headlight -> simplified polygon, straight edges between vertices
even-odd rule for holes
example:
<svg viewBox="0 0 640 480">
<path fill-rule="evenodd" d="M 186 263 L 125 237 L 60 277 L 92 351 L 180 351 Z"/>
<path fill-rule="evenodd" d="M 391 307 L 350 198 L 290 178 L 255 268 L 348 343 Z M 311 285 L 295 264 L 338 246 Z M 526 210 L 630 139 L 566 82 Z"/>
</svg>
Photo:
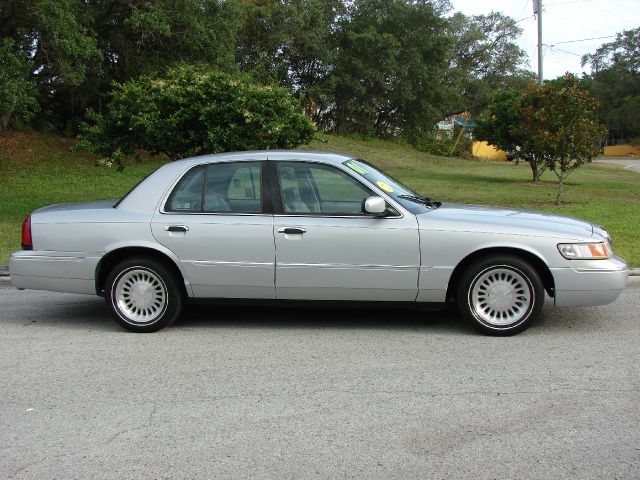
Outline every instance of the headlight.
<svg viewBox="0 0 640 480">
<path fill-rule="evenodd" d="M 589 243 L 567 244 L 558 244 L 558 249 L 560 253 L 565 259 L 605 259 L 610 257 L 611 253 L 609 246 L 605 243 L 599 242 L 597 243 Z"/>
</svg>

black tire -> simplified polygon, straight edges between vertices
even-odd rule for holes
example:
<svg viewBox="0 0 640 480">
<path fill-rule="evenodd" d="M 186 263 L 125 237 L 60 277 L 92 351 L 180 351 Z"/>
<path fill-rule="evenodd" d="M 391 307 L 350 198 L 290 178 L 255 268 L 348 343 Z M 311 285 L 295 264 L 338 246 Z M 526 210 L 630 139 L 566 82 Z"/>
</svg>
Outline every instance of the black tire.
<svg viewBox="0 0 640 480">
<path fill-rule="evenodd" d="M 105 287 L 105 300 L 114 318 L 125 328 L 133 332 L 142 333 L 154 332 L 168 326 L 180 315 L 183 305 L 183 297 L 181 288 L 176 277 L 167 266 L 163 263 L 148 257 L 133 257 L 124 260 L 116 265 L 107 276 Z"/>
<path fill-rule="evenodd" d="M 544 287 L 539 274 L 528 262 L 511 255 L 492 255 L 477 260 L 463 272 L 457 287 L 457 301 L 459 310 L 463 318 L 471 323 L 473 327 L 485 334 L 497 336 L 507 336 L 516 334 L 525 330 L 537 320 L 541 313 L 545 299 Z"/>
</svg>

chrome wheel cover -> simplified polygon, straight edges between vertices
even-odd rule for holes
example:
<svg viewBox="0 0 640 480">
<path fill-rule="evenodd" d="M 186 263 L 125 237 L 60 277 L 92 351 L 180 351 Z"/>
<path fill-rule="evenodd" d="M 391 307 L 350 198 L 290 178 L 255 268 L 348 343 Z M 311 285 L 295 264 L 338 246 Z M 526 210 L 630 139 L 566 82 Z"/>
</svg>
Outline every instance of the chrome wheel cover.
<svg viewBox="0 0 640 480">
<path fill-rule="evenodd" d="M 152 323 L 162 316 L 167 307 L 167 287 L 159 275 L 152 271 L 141 267 L 133 267 L 121 273 L 115 281 L 112 293 L 112 301 L 123 319 L 132 324 L 147 324 Z"/>
<path fill-rule="evenodd" d="M 501 327 L 511 326 L 525 320 L 532 308 L 535 296 L 531 283 L 526 276 L 514 268 L 506 266 L 492 266 L 479 273 L 471 283 L 469 293 L 469 305 L 472 313 L 480 321 L 488 326 Z"/>
</svg>

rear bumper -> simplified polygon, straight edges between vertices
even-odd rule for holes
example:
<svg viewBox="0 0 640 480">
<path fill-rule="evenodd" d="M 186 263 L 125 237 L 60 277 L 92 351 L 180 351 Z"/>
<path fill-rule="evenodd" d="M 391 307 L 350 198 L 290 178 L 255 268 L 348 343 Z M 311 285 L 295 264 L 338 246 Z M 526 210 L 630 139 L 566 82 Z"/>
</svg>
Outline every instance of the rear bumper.
<svg viewBox="0 0 640 480">
<path fill-rule="evenodd" d="M 572 261 L 573 265 L 567 268 L 550 268 L 555 282 L 555 306 L 562 307 L 590 306 L 603 305 L 614 302 L 626 287 L 628 274 L 628 267 L 622 259 L 615 256 L 606 260 L 578 261 Z"/>
<path fill-rule="evenodd" d="M 11 277 L 11 283 L 17 288 L 88 294 L 96 294 L 94 276 L 99 257 L 91 257 L 78 252 L 25 251 L 19 251 L 12 254 L 9 261 L 9 269 Z"/>
</svg>

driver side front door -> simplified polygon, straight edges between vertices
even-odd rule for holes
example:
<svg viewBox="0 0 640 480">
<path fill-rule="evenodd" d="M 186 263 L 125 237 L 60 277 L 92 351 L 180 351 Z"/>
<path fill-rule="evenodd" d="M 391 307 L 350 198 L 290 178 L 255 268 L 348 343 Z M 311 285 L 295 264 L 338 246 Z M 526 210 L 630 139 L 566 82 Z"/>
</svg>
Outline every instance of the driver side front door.
<svg viewBox="0 0 640 480">
<path fill-rule="evenodd" d="M 416 299 L 420 257 L 418 227 L 416 217 L 407 213 L 383 217 L 377 217 L 363 213 L 362 206 L 365 199 L 377 194 L 346 172 L 333 165 L 298 161 L 271 162 L 278 180 L 281 209 L 274 214 L 274 228 L 276 252 L 276 299 L 411 301 Z"/>
</svg>

